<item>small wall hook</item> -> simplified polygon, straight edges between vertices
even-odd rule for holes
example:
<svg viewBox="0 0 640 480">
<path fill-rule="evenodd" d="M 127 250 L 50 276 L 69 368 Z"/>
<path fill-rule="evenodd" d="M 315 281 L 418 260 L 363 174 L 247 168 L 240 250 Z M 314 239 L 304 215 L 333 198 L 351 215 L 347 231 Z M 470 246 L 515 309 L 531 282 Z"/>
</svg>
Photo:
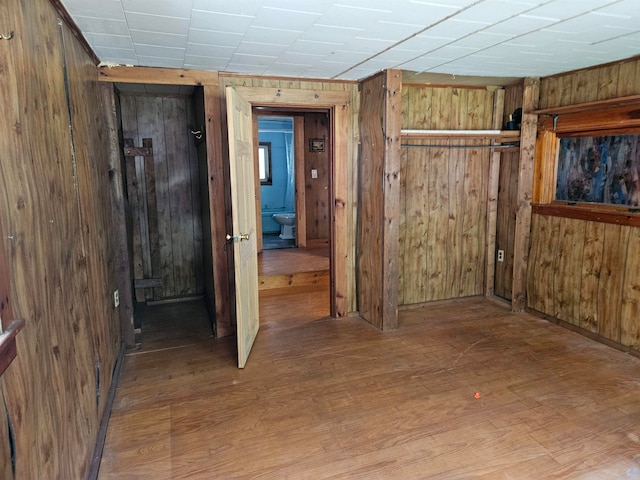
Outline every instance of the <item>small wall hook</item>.
<svg viewBox="0 0 640 480">
<path fill-rule="evenodd" d="M 11 31 L 8 35 L 2 34 L 0 34 L 0 39 L 5 40 L 9 40 L 13 38 L 14 36 L 14 31 Z"/>
</svg>

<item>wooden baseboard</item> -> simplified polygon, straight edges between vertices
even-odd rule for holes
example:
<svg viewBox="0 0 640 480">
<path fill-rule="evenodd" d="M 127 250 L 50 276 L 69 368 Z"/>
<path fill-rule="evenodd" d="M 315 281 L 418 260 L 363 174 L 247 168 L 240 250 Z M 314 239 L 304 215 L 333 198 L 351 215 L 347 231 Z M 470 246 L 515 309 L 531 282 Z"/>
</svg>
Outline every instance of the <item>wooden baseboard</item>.
<svg viewBox="0 0 640 480">
<path fill-rule="evenodd" d="M 114 371 L 105 406 L 97 436 L 90 466 L 87 476 L 87 480 L 97 480 L 99 472 L 101 460 L 106 438 L 109 421 L 118 383 L 119 383 L 120 375 L 124 359 L 125 349 L 124 343 L 121 343 L 120 350 L 115 364 Z"/>
</svg>

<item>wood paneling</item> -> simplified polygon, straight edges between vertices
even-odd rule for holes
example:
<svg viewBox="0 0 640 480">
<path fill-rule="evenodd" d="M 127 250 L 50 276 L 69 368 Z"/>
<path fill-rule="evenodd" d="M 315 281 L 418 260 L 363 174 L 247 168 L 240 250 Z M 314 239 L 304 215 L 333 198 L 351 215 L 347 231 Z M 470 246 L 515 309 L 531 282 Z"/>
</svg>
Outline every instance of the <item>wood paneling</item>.
<svg viewBox="0 0 640 480">
<path fill-rule="evenodd" d="M 112 229 L 107 131 L 94 65 L 65 25 L 58 25 L 58 15 L 47 0 L 27 2 L 9 0 L 0 4 L 0 29 L 15 32 L 15 38 L 0 43 L 0 106 L 4 120 L 0 125 L 0 151 L 4 159 L 0 164 L 0 219 L 3 248 L 10 264 L 11 302 L 15 316 L 25 318 L 26 326 L 17 336 L 18 356 L 2 377 L 4 396 L 15 436 L 16 478 L 84 478 L 89 466 L 119 344 L 119 322 L 112 295 L 117 286 L 114 262 L 115 250 Z"/>
<path fill-rule="evenodd" d="M 481 145 L 486 142 L 480 139 L 469 140 L 459 139 L 426 140 L 410 139 L 410 145 L 442 145 L 442 148 L 403 148 L 401 174 L 402 182 L 399 244 L 400 284 L 400 305 L 482 294 L 484 290 L 487 206 L 490 156 L 490 149 L 456 147 Z M 403 89 L 403 129 L 491 129 L 493 124 L 494 93 L 488 90 L 445 87 L 409 86 Z"/>
<path fill-rule="evenodd" d="M 638 272 L 637 247 L 640 228 L 616 225 L 608 225 L 590 221 L 534 214 L 532 226 L 532 246 L 529 260 L 528 281 L 528 307 L 594 333 L 606 339 L 638 350 L 638 329 L 640 322 L 637 312 L 638 304 Z"/>
<path fill-rule="evenodd" d="M 640 58 L 635 57 L 624 61 L 603 65 L 588 69 L 570 72 L 542 79 L 541 84 L 539 109 L 548 108 L 609 99 L 640 94 Z"/>
<path fill-rule="evenodd" d="M 401 72 L 390 70 L 361 82 L 361 102 L 359 126 L 361 144 L 359 163 L 359 199 L 357 249 L 358 295 L 358 309 L 361 316 L 376 327 L 383 329 L 397 328 L 398 280 L 398 239 L 400 184 L 399 180 L 400 160 L 400 142 L 402 93 Z"/>
<path fill-rule="evenodd" d="M 198 158 L 192 144 L 195 140 L 189 133 L 189 125 L 193 123 L 191 112 L 191 100 L 187 97 L 165 97 L 121 95 L 123 135 L 124 139 L 133 139 L 135 146 L 141 146 L 147 138 L 152 140 L 153 157 L 134 158 L 135 169 L 127 165 L 129 195 L 134 217 L 134 228 L 140 230 L 134 232 L 134 265 L 138 266 L 136 278 L 162 278 L 162 286 L 151 290 L 147 289 L 146 299 L 159 300 L 165 298 L 201 294 L 204 289 L 202 265 L 202 231 L 200 186 Z"/>
<path fill-rule="evenodd" d="M 330 165 L 329 159 L 331 150 L 329 130 L 329 115 L 325 113 L 304 113 L 304 161 L 306 220 L 307 239 L 330 239 L 329 195 Z M 310 139 L 325 139 L 325 148 L 323 152 L 311 152 L 309 146 Z M 317 178 L 312 178 L 311 173 L 312 168 L 317 171 Z"/>
<path fill-rule="evenodd" d="M 563 217 L 563 209 L 539 208 L 540 214 L 533 214 L 531 245 L 527 283 L 527 307 L 557 318 L 608 341 L 617 343 L 638 351 L 640 347 L 638 336 L 640 317 L 638 310 L 638 285 L 640 281 L 640 270 L 638 266 L 638 243 L 639 227 L 627 225 L 623 215 L 609 219 L 611 223 L 593 222 L 593 216 L 577 210 Z M 578 103 L 604 102 L 603 106 L 617 102 L 617 98 L 640 94 L 640 58 L 541 79 L 540 109 L 566 108 Z M 597 118 L 600 113 L 596 110 L 584 114 Z M 541 197 L 541 201 L 550 200 L 547 195 Z M 548 173 L 547 181 L 553 177 Z M 619 126 L 624 127 L 624 121 Z"/>
</svg>

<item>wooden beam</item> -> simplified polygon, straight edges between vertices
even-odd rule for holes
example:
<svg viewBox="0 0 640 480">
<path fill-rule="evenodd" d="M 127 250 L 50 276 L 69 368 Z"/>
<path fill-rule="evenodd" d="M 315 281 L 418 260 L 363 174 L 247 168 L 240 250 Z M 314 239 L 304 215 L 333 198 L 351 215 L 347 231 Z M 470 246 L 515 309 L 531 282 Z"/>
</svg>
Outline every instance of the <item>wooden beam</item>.
<svg viewBox="0 0 640 480">
<path fill-rule="evenodd" d="M 495 279 L 496 239 L 497 235 L 497 211 L 501 157 L 501 152 L 496 151 L 491 154 L 490 160 L 488 184 L 487 207 L 486 230 L 486 265 L 485 270 L 484 293 L 486 297 L 491 297 L 494 295 Z"/>
<path fill-rule="evenodd" d="M 305 173 L 305 147 L 304 116 L 298 115 L 294 117 L 294 149 L 295 167 L 294 171 L 295 179 L 295 196 L 296 228 L 296 243 L 298 247 L 306 247 L 307 243 L 306 214 L 306 196 Z"/>
<path fill-rule="evenodd" d="M 543 130 L 539 130 L 536 142 L 535 158 L 534 187 L 532 198 L 532 202 L 537 203 L 549 203 L 554 200 L 555 195 L 557 168 L 558 138 L 554 131 Z"/>
<path fill-rule="evenodd" d="M 104 113 L 109 145 L 109 172 L 112 216 L 114 220 L 112 226 L 115 245 L 115 266 L 120 303 L 119 310 L 120 329 L 125 348 L 130 349 L 135 346 L 134 317 L 131 265 L 127 233 L 127 221 L 125 205 L 123 159 L 119 145 L 117 113 L 115 95 L 113 85 L 103 83 L 101 87 Z"/>
<path fill-rule="evenodd" d="M 584 205 L 570 205 L 554 203 L 552 204 L 534 204 L 532 207 L 532 213 L 543 215 L 561 217 L 612 224 L 629 226 L 640 227 L 640 214 L 613 210 L 608 211 Z"/>
<path fill-rule="evenodd" d="M 227 231 L 226 204 L 225 186 L 229 183 L 223 163 L 222 146 L 222 135 L 220 126 L 221 112 L 221 100 L 219 86 L 216 81 L 216 85 L 204 85 L 204 99 L 205 107 L 209 198 L 211 218 L 211 228 L 214 292 L 215 296 L 216 336 L 220 337 L 230 335 L 234 332 L 232 324 L 230 288 L 232 279 L 229 274 L 228 261 L 225 236 Z"/>
<path fill-rule="evenodd" d="M 258 104 L 261 106 L 270 106 L 285 105 L 292 108 L 313 106 L 330 108 L 336 105 L 343 105 L 348 103 L 349 99 L 349 93 L 345 91 L 315 90 L 301 90 L 261 87 L 234 87 L 238 92 L 252 104 Z"/>
<path fill-rule="evenodd" d="M 485 269 L 484 290 L 485 298 L 494 296 L 496 268 L 495 270 L 496 250 L 497 226 L 497 213 L 501 156 L 500 151 L 493 151 L 490 158 L 489 163 L 487 201 L 486 231 L 485 244 L 486 248 L 485 261 Z M 505 93 L 504 89 L 495 90 L 494 97 L 492 123 L 492 127 L 499 130 L 502 126 L 504 114 Z"/>
<path fill-rule="evenodd" d="M 615 98 L 562 106 L 552 107 L 541 109 L 535 109 L 527 113 L 530 113 L 540 115 L 546 115 L 555 114 L 559 115 L 564 114 L 571 114 L 589 112 L 593 111 L 620 107 L 633 106 L 640 107 L 640 95 L 632 95 L 628 96 Z"/>
<path fill-rule="evenodd" d="M 531 203 L 533 188 L 536 134 L 537 130 L 537 114 L 524 113 L 521 124 L 521 134 L 518 182 L 516 200 L 517 206 L 515 232 L 513 285 L 512 290 L 512 311 L 517 312 L 524 311 L 526 298 L 526 276 L 529 252 L 531 217 Z M 524 83 L 523 104 L 523 112 L 530 112 L 535 110 L 538 104 L 540 82 L 540 78 L 526 78 Z"/>
<path fill-rule="evenodd" d="M 383 215 L 383 266 L 383 330 L 389 330 L 398 328 L 398 289 L 399 267 L 398 258 L 399 242 L 400 204 L 401 135 L 402 113 L 402 70 L 387 70 L 386 75 L 386 83 L 384 103 L 384 135 L 385 147 L 383 173 L 384 210 Z"/>
<path fill-rule="evenodd" d="M 104 66 L 98 68 L 98 80 L 106 82 L 158 84 L 167 85 L 188 85 L 203 86 L 207 85 L 214 86 L 218 86 L 218 73 L 203 71 L 166 68 L 144 67 L 130 67 L 122 66 L 108 67 Z"/>
</svg>

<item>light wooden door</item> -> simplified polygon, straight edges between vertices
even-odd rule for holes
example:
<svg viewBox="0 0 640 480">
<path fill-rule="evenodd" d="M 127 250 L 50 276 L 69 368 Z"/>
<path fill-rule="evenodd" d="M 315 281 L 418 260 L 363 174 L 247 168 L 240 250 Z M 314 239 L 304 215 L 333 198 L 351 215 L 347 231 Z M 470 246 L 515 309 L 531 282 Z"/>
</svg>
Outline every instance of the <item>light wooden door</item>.
<svg viewBox="0 0 640 480">
<path fill-rule="evenodd" d="M 257 259 L 257 241 L 254 174 L 252 112 L 250 103 L 240 96 L 232 86 L 226 88 L 230 173 L 230 182 L 232 197 L 232 214 L 233 232 L 229 234 L 233 244 L 235 268 L 238 363 L 239 368 L 244 368 L 259 328 L 258 272 Z"/>
</svg>

